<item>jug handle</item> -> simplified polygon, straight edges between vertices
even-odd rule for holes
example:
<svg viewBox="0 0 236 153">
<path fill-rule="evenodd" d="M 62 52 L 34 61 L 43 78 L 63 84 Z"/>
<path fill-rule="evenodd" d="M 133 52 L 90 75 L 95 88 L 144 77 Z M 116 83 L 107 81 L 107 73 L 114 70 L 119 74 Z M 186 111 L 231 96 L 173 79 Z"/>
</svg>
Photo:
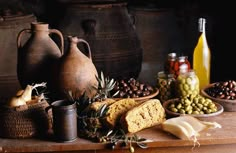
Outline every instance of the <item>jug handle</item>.
<svg viewBox="0 0 236 153">
<path fill-rule="evenodd" d="M 49 29 L 49 33 L 54 33 L 58 35 L 60 39 L 61 43 L 60 45 L 62 46 L 60 46 L 61 54 L 62 56 L 64 53 L 64 41 L 62 33 L 58 30 L 54 29 Z"/>
<path fill-rule="evenodd" d="M 60 50 L 62 55 L 64 54 L 64 41 L 62 33 L 58 30 L 54 29 L 49 29 L 49 33 L 53 33 L 57 34 L 60 38 L 61 42 Z M 19 49 L 21 46 L 21 39 L 22 35 L 26 32 L 31 33 L 31 29 L 24 29 L 20 31 L 17 37 L 17 48 Z"/>
<path fill-rule="evenodd" d="M 88 42 L 83 39 L 79 38 L 78 39 L 77 44 L 81 42 L 85 43 L 88 49 L 88 52 L 89 56 L 88 54 L 89 59 L 91 59 L 92 61 L 91 50 Z"/>
<path fill-rule="evenodd" d="M 20 31 L 17 37 L 17 48 L 19 49 L 21 46 L 22 48 L 21 43 L 21 39 L 22 35 L 26 32 L 30 33 L 31 31 L 31 29 L 24 29 Z"/>
</svg>

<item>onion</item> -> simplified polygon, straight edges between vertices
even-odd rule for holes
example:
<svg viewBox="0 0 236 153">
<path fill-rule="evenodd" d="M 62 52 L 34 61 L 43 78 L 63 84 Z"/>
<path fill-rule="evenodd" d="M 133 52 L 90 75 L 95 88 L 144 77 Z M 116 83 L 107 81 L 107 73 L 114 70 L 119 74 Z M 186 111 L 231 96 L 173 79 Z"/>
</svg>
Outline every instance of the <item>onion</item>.
<svg viewBox="0 0 236 153">
<path fill-rule="evenodd" d="M 8 106 L 11 107 L 17 107 L 22 105 L 26 105 L 26 101 L 22 98 L 20 97 L 12 97 L 10 101 L 8 102 Z"/>
</svg>

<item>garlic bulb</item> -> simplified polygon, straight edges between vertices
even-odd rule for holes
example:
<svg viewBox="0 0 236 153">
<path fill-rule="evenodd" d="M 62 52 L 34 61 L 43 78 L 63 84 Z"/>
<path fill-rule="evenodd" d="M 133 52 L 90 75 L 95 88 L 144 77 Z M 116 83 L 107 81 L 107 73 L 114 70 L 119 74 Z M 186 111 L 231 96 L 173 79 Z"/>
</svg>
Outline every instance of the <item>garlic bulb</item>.
<svg viewBox="0 0 236 153">
<path fill-rule="evenodd" d="M 27 105 L 27 102 L 30 102 L 32 99 L 32 91 L 35 89 L 37 92 L 36 88 L 39 87 L 46 87 L 46 83 L 42 83 L 40 84 L 36 84 L 32 86 L 33 85 L 27 85 L 25 89 L 24 90 L 22 89 L 17 92 L 15 96 L 10 99 L 10 101 L 8 101 L 7 105 L 10 107 L 17 107 L 23 105 Z M 42 95 L 41 93 L 42 97 L 40 95 L 40 100 L 41 100 L 43 96 L 44 99 L 43 93 Z M 39 100 L 38 98 L 37 102 Z"/>
</svg>

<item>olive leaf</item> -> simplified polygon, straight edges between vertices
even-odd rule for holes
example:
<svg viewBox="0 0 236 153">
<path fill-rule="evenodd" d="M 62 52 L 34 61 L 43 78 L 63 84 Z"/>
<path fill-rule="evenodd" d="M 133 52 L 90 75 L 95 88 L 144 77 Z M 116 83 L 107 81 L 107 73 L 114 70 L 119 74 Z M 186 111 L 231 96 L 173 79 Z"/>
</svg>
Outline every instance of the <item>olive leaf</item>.
<svg viewBox="0 0 236 153">
<path fill-rule="evenodd" d="M 110 96 L 110 91 L 113 89 L 116 84 L 116 81 L 112 78 L 111 80 L 109 77 L 105 77 L 103 72 L 101 70 L 100 77 L 96 76 L 96 78 L 98 82 L 98 86 L 96 87 L 97 86 L 92 86 L 93 89 L 97 90 L 97 94 L 95 95 L 93 99 L 101 99 L 99 100 L 105 99 L 112 96 Z"/>
<path fill-rule="evenodd" d="M 108 144 L 109 148 L 113 149 L 115 148 L 117 144 L 120 144 L 121 147 L 129 147 L 130 152 L 134 152 L 135 148 L 134 150 L 133 142 L 134 143 L 138 144 L 136 145 L 143 149 L 148 148 L 147 144 L 146 144 L 143 142 L 147 140 L 146 139 L 138 136 L 139 135 L 135 134 L 127 136 L 123 129 L 116 129 L 116 131 L 112 130 L 108 132 L 106 136 L 102 137 L 107 141 L 104 142 L 111 142 Z M 117 143 L 118 142 L 119 142 L 121 143 Z"/>
<path fill-rule="evenodd" d="M 144 149 L 148 148 L 147 144 L 143 143 L 137 142 L 137 144 L 140 148 Z"/>
<path fill-rule="evenodd" d="M 98 115 L 96 116 L 101 117 L 105 116 L 105 115 L 108 110 L 108 108 L 106 104 L 102 105 L 98 111 Z"/>
</svg>

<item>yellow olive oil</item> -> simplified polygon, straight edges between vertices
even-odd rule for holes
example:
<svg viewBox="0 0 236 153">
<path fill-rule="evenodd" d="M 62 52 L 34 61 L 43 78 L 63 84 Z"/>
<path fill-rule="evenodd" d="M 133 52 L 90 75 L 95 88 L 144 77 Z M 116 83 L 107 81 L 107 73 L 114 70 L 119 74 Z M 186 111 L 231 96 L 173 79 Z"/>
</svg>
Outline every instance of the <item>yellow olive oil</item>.
<svg viewBox="0 0 236 153">
<path fill-rule="evenodd" d="M 210 83 L 210 78 L 211 60 L 211 53 L 206 39 L 205 30 L 205 22 L 206 22 L 204 18 L 200 18 L 199 21 L 199 31 L 201 34 L 198 40 L 198 42 L 194 50 L 193 59 L 193 68 L 195 71 L 199 79 L 200 89 L 201 89 Z"/>
</svg>

